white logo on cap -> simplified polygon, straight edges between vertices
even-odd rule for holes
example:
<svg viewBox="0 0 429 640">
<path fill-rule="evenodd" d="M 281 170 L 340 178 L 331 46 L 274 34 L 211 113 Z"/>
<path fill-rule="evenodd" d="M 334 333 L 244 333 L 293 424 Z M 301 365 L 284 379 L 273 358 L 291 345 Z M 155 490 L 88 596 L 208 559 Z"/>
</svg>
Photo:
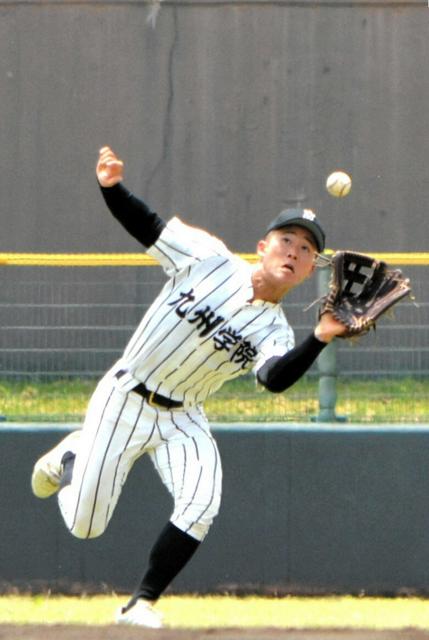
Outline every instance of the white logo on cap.
<svg viewBox="0 0 429 640">
<path fill-rule="evenodd" d="M 308 209 L 304 209 L 303 212 L 303 218 L 308 219 L 312 221 L 316 218 L 316 216 L 313 211 Z"/>
</svg>

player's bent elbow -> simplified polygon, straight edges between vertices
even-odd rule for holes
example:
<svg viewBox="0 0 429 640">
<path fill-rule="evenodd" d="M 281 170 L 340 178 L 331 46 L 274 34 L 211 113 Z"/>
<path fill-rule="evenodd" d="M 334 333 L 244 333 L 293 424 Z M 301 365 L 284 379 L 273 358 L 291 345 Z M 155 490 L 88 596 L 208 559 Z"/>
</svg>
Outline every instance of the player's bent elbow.
<svg viewBox="0 0 429 640">
<path fill-rule="evenodd" d="M 272 393 L 279 393 L 283 391 L 287 388 L 287 382 L 285 385 L 284 375 L 278 372 L 278 365 L 282 362 L 282 358 L 278 356 L 273 356 L 263 364 L 256 374 L 257 381 L 266 389 Z"/>
<path fill-rule="evenodd" d="M 280 385 L 272 382 L 265 386 L 265 388 L 271 393 L 277 394 L 285 391 L 285 387 L 284 385 Z"/>
<path fill-rule="evenodd" d="M 258 373 L 257 377 L 258 383 L 262 385 L 265 389 L 272 393 L 280 393 L 285 390 L 284 385 L 275 380 L 270 379 L 270 377 L 261 375 L 261 377 Z"/>
</svg>

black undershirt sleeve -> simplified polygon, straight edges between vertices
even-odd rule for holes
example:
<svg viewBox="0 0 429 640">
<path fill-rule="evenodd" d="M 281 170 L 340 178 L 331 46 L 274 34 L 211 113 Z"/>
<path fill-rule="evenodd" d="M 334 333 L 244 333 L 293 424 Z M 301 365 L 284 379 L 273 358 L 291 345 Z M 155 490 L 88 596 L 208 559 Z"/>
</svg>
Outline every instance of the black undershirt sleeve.
<svg viewBox="0 0 429 640">
<path fill-rule="evenodd" d="M 323 349 L 327 344 L 317 339 L 312 333 L 299 345 L 282 356 L 274 356 L 266 361 L 258 371 L 257 376 L 258 382 L 272 392 L 276 393 L 284 391 L 298 381 L 309 368 Z"/>
<path fill-rule="evenodd" d="M 112 187 L 103 187 L 100 185 L 101 192 L 107 206 L 113 215 L 129 233 L 147 248 L 152 246 L 156 242 L 166 225 L 164 221 L 159 217 L 157 213 L 151 211 L 143 201 L 132 194 L 122 183 L 119 183 Z"/>
</svg>

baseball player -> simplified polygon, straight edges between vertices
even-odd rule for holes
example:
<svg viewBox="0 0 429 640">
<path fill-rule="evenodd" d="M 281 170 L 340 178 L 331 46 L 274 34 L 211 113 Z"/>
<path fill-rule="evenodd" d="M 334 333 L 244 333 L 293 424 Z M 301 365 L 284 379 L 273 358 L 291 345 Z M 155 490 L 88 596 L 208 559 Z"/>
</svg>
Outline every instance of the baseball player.
<svg viewBox="0 0 429 640">
<path fill-rule="evenodd" d="M 300 378 L 328 342 L 345 329 L 329 312 L 322 316 L 315 329 L 299 346 L 294 346 L 294 335 L 279 304 L 283 296 L 310 276 L 315 268 L 315 257 L 324 249 L 325 235 L 317 218 L 311 210 L 292 209 L 281 212 L 269 225 L 263 238 L 256 244 L 260 262 L 252 266 L 229 251 L 223 242 L 204 231 L 187 225 L 175 216 L 167 223 L 123 186 L 123 163 L 108 146 L 100 150 L 96 171 L 102 194 L 110 211 L 164 268 L 168 281 L 144 316 L 121 357 L 100 381 L 90 401 L 82 429 L 72 433 L 36 462 L 32 477 L 32 490 L 37 497 L 44 498 L 57 494 L 60 510 L 68 530 L 78 538 L 93 538 L 102 534 L 108 525 L 131 467 L 140 456 L 147 453 L 174 500 L 173 513 L 151 550 L 148 567 L 130 600 L 117 614 L 117 623 L 156 628 L 162 627 L 161 616 L 153 605 L 198 548 L 218 512 L 221 498 L 222 467 L 218 449 L 203 410 L 203 402 L 226 381 L 252 371 L 260 384 L 273 392 L 284 391 Z"/>
</svg>

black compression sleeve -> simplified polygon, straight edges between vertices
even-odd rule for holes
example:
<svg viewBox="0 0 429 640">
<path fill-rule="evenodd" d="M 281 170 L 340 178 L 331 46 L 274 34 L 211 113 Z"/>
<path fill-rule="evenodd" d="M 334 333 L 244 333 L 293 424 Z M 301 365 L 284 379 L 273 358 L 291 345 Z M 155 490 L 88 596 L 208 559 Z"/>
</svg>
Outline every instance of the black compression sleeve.
<svg viewBox="0 0 429 640">
<path fill-rule="evenodd" d="M 124 227 L 127 231 L 147 248 L 151 246 L 156 242 L 165 226 L 165 222 L 142 201 L 133 195 L 121 182 L 116 185 L 108 188 L 100 186 L 103 197 L 109 209 L 113 215 Z"/>
<path fill-rule="evenodd" d="M 326 345 L 327 343 L 321 342 L 312 333 L 299 345 L 288 352 L 283 356 L 275 356 L 266 361 L 262 366 L 257 373 L 257 378 L 259 382 L 271 392 L 280 392 L 285 390 L 294 384 L 308 369 Z"/>
</svg>

